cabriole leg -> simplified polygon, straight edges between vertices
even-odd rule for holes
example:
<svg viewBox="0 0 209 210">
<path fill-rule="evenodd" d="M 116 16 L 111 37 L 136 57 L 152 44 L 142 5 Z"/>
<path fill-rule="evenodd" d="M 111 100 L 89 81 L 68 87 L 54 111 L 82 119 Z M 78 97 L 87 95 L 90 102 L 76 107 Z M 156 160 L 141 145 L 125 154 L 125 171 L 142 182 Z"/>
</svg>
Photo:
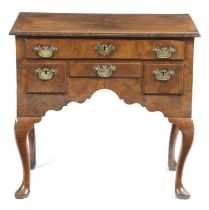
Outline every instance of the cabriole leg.
<svg viewBox="0 0 209 210">
<path fill-rule="evenodd" d="M 15 133 L 16 141 L 20 156 L 22 162 L 23 170 L 23 178 L 22 183 L 18 190 L 16 191 L 15 196 L 17 199 L 25 198 L 29 195 L 30 189 L 30 162 L 28 146 L 27 139 L 27 135 L 30 130 L 33 129 L 33 125 L 41 120 L 41 118 L 39 117 L 18 117 L 15 122 Z M 30 137 L 32 133 L 31 134 L 29 133 Z"/>
<path fill-rule="evenodd" d="M 185 161 L 192 145 L 194 133 L 194 127 L 192 119 L 188 118 L 169 118 L 169 121 L 173 124 L 181 131 L 182 135 L 182 144 L 180 153 L 179 158 L 177 163 L 176 172 L 176 179 L 175 188 L 176 196 L 181 199 L 187 199 L 191 196 L 190 195 L 185 189 L 182 182 L 183 169 L 184 167 Z"/>
</svg>

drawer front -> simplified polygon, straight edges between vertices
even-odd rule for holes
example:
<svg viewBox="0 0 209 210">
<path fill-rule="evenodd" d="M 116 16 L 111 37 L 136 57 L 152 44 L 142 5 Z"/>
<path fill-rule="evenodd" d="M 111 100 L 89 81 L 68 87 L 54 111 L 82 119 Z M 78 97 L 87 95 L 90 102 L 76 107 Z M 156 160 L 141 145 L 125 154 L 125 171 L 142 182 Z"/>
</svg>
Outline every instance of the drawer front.
<svg viewBox="0 0 209 210">
<path fill-rule="evenodd" d="M 144 68 L 143 79 L 143 93 L 146 94 L 174 94 L 179 95 L 183 94 L 183 64 L 145 64 L 143 70 Z"/>
<path fill-rule="evenodd" d="M 173 59 L 180 60 L 184 59 L 184 41 L 178 40 L 142 40 L 108 39 L 44 39 L 33 39 L 29 38 L 31 39 L 26 39 L 26 54 L 27 58 L 62 59 L 82 59 L 89 58 L 96 59 L 94 58 L 107 59 L 111 58 L 118 59 Z"/>
<path fill-rule="evenodd" d="M 113 78 L 117 77 L 122 78 L 133 78 L 142 77 L 142 66 L 140 62 L 119 62 L 107 61 L 109 62 L 101 61 L 98 62 L 94 61 L 73 61 L 69 63 L 70 67 L 69 76 L 72 77 L 88 77 L 109 78 Z"/>
<path fill-rule="evenodd" d="M 26 80 L 26 92 L 29 93 L 65 93 L 66 91 L 66 66 L 65 62 L 33 62 L 26 64 L 27 75 Z"/>
</svg>

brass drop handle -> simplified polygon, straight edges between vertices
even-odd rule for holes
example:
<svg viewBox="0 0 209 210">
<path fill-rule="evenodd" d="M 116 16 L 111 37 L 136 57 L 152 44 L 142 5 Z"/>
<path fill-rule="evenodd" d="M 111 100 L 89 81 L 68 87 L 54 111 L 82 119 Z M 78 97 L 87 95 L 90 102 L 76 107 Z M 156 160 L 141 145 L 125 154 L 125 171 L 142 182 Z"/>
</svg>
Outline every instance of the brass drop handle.
<svg viewBox="0 0 209 210">
<path fill-rule="evenodd" d="M 153 52 L 157 55 L 158 58 L 162 59 L 166 59 L 171 57 L 174 52 L 175 54 L 176 50 L 177 49 L 170 47 L 161 47 L 163 48 L 158 47 L 154 49 L 153 48 Z"/>
<path fill-rule="evenodd" d="M 175 71 L 173 70 L 167 70 L 165 69 L 161 70 L 157 69 L 152 72 L 152 73 L 155 79 L 161 81 L 167 81 L 171 79 L 175 74 Z"/>
<path fill-rule="evenodd" d="M 103 78 L 107 78 L 111 77 L 114 71 L 116 71 L 117 67 L 116 69 L 116 66 L 112 65 L 96 65 L 98 66 L 94 66 L 94 70 L 96 70 L 98 76 Z"/>
<path fill-rule="evenodd" d="M 52 68 L 51 69 L 45 68 L 37 68 L 39 69 L 35 69 L 34 72 L 34 73 L 38 75 L 39 79 L 44 80 L 44 81 L 51 80 L 57 72 L 59 70 Z"/>
<path fill-rule="evenodd" d="M 113 53 L 115 50 L 116 49 L 114 45 L 110 44 L 96 44 L 98 45 L 94 45 L 94 47 L 93 47 L 96 52 L 100 54 L 105 56 L 106 55 Z"/>
<path fill-rule="evenodd" d="M 34 50 L 40 57 L 45 58 L 49 58 L 53 56 L 55 51 L 57 51 L 58 48 L 53 46 L 49 46 L 43 45 L 44 46 L 38 45 L 34 47 Z"/>
</svg>

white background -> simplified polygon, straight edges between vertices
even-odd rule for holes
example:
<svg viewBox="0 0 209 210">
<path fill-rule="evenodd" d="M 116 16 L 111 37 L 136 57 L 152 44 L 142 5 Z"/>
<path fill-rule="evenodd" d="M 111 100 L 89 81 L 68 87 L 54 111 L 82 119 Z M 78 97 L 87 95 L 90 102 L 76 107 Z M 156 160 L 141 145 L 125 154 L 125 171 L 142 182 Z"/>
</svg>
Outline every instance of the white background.
<svg viewBox="0 0 209 210">
<path fill-rule="evenodd" d="M 209 209 L 209 196 L 208 192 L 209 184 L 209 120 L 208 116 L 209 98 L 209 75 L 208 62 L 209 40 L 209 8 L 206 0 L 131 0 L 127 1 L 117 0 L 96 1 L 90 0 L 61 0 L 57 1 L 7 0 L 0 3 L 0 88 L 0 209 L 5 210 L 69 209 L 76 210 L 103 210 L 168 209 L 173 210 L 202 209 Z M 202 36 L 195 41 L 193 116 L 195 124 L 195 141 L 186 163 L 184 177 L 184 185 L 192 196 L 188 201 L 175 199 L 174 190 L 175 173 L 167 170 L 167 153 L 170 130 L 170 125 L 160 112 L 151 113 L 137 104 L 127 105 L 114 93 L 108 90 L 101 90 L 95 93 L 91 99 L 82 104 L 72 103 L 59 112 L 49 111 L 40 123 L 36 126 L 37 148 L 37 168 L 31 173 L 31 193 L 28 199 L 16 200 L 13 195 L 22 180 L 22 169 L 14 138 L 13 127 L 16 114 L 16 80 L 15 57 L 15 46 L 14 37 L 8 34 L 19 11 L 61 12 L 126 13 L 190 13 Z"/>
</svg>

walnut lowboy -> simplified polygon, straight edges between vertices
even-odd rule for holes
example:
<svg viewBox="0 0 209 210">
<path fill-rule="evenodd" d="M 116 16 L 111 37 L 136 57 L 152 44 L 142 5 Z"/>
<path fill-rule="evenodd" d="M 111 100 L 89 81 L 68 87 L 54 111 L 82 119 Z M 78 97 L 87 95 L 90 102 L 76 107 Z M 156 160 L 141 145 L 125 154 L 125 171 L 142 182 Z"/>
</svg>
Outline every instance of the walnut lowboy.
<svg viewBox="0 0 209 210">
<path fill-rule="evenodd" d="M 16 36 L 17 60 L 17 118 L 15 122 L 15 130 L 16 140 L 23 166 L 23 182 L 15 194 L 16 198 L 26 198 L 30 191 L 30 168 L 34 169 L 36 164 L 35 147 L 35 135 L 34 124 L 40 122 L 47 110 L 59 110 L 72 101 L 83 102 L 99 89 L 107 88 L 113 91 L 128 104 L 139 103 L 150 111 L 161 111 L 172 125 L 169 148 L 168 166 L 170 170 L 176 170 L 176 176 L 175 193 L 178 198 L 186 199 L 190 196 L 183 186 L 182 177 L 185 160 L 192 144 L 194 131 L 193 122 L 191 118 L 192 92 L 192 71 L 194 38 L 200 35 L 189 15 L 132 15 L 126 14 L 122 15 L 92 14 L 64 14 L 42 13 L 20 13 L 10 33 Z M 178 131 L 182 131 L 182 146 L 178 161 L 175 161 L 174 154 Z"/>
</svg>

